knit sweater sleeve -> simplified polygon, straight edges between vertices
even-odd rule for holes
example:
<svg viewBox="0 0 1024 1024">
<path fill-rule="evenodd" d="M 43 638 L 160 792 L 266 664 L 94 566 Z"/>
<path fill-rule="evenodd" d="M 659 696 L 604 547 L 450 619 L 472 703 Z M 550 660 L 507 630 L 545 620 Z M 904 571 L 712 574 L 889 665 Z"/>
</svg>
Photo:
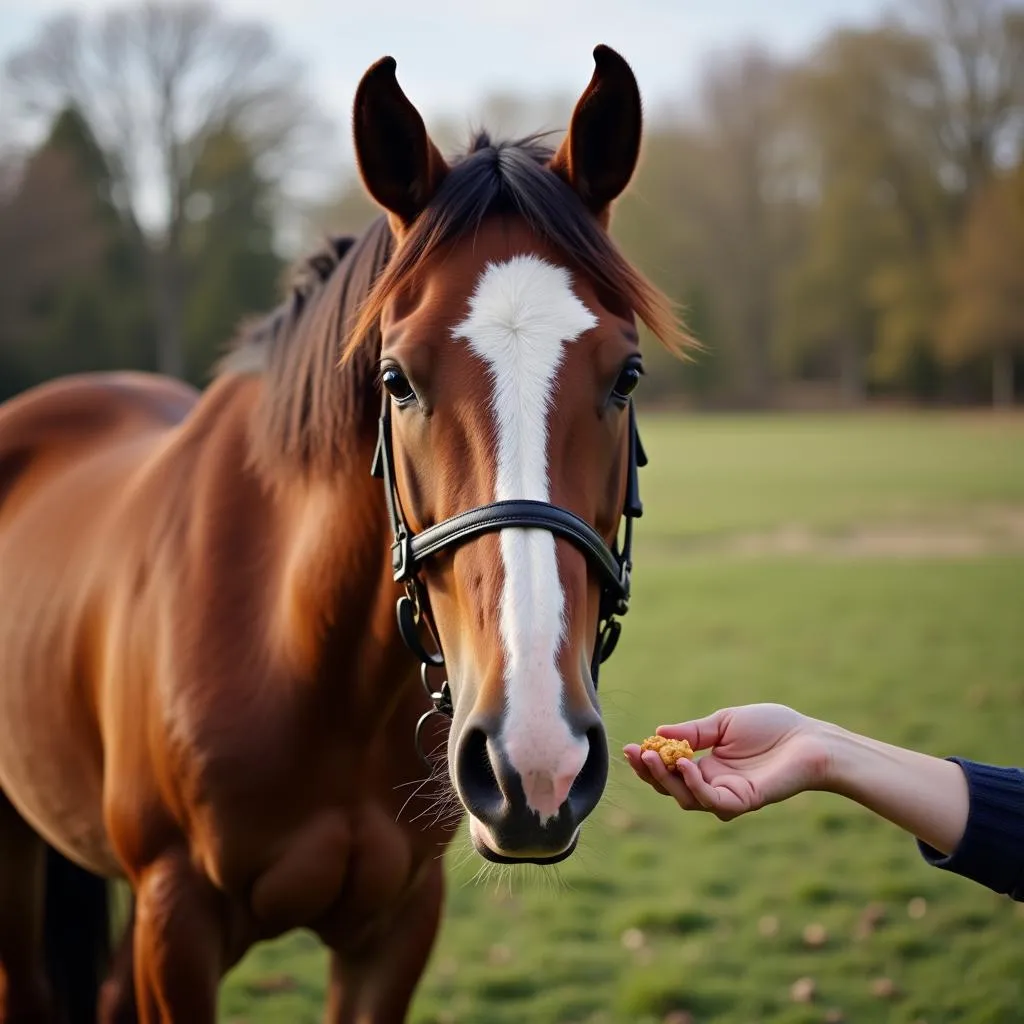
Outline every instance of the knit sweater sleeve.
<svg viewBox="0 0 1024 1024">
<path fill-rule="evenodd" d="M 1018 768 L 999 767 L 954 757 L 949 759 L 960 766 L 966 777 L 969 793 L 969 813 L 965 832 L 956 849 L 948 857 L 919 840 L 918 846 L 926 861 L 935 867 L 961 875 L 1015 900 L 1024 902 L 1024 771 Z"/>
</svg>

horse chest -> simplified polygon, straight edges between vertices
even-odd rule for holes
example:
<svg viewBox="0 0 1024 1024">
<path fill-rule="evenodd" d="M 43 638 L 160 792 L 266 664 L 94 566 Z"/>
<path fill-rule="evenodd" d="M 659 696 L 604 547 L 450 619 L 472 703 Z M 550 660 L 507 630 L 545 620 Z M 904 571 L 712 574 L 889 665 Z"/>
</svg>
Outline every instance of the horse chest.
<svg viewBox="0 0 1024 1024">
<path fill-rule="evenodd" d="M 431 850 L 389 817 L 384 808 L 371 805 L 344 812 L 331 811 L 317 815 L 287 836 L 279 845 L 280 853 L 266 866 L 249 889 L 247 912 L 251 915 L 255 929 L 262 935 L 272 936 L 297 927 L 313 927 L 356 937 L 362 930 L 389 919 L 417 879 L 421 865 L 431 859 Z"/>
</svg>

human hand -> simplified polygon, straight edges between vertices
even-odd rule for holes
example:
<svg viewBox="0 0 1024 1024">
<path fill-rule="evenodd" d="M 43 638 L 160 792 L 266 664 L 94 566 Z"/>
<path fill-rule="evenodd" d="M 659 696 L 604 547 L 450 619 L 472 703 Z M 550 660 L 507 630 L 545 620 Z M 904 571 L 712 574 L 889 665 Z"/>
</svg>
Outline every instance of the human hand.
<svg viewBox="0 0 1024 1024">
<path fill-rule="evenodd" d="M 756 704 L 724 709 L 702 719 L 658 728 L 657 733 L 670 739 L 687 740 L 695 751 L 711 750 L 695 761 L 680 759 L 675 772 L 669 770 L 655 751 L 642 752 L 637 744 L 626 745 L 624 752 L 635 773 L 659 792 L 673 797 L 684 810 L 708 810 L 724 821 L 804 791 L 826 787 L 831 763 L 826 725 L 780 704 Z"/>
</svg>

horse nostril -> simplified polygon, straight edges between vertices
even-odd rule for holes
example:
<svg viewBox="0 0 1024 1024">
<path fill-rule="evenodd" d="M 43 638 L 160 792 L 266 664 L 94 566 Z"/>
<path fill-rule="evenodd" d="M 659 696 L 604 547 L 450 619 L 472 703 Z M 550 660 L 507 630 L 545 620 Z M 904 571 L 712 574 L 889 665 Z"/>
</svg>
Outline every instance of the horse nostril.
<svg viewBox="0 0 1024 1024">
<path fill-rule="evenodd" d="M 489 752 L 487 735 L 482 728 L 469 728 L 459 746 L 456 765 L 456 777 L 464 800 L 473 814 L 484 821 L 500 812 L 504 803 L 504 797 L 492 765 Z"/>
<path fill-rule="evenodd" d="M 605 787 L 608 771 L 608 752 L 604 729 L 598 724 L 587 730 L 588 754 L 583 766 L 576 778 L 569 793 L 569 799 L 572 809 L 578 820 L 585 818 L 594 808 L 600 799 Z"/>
</svg>

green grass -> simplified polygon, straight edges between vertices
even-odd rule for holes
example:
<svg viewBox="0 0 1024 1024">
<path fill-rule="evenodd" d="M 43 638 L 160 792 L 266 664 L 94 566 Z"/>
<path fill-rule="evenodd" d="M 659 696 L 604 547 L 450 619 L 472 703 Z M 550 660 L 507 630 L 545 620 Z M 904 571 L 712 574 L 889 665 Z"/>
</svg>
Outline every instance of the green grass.
<svg viewBox="0 0 1024 1024">
<path fill-rule="evenodd" d="M 967 512 L 978 503 L 1024 502 L 1024 425 L 1021 420 L 988 416 L 893 414 L 868 417 L 809 415 L 689 418 L 684 420 L 662 415 L 641 417 L 641 434 L 652 463 L 643 476 L 645 516 L 641 535 L 644 539 L 690 537 L 799 524 L 821 529 L 841 528 L 868 519 L 928 519 Z"/>
<path fill-rule="evenodd" d="M 966 523 L 983 505 L 1024 505 L 1024 421 L 899 416 L 876 418 L 644 419 L 644 438 L 653 462 L 644 475 L 645 516 L 633 606 L 618 652 L 603 676 L 603 698 L 614 757 L 623 742 L 647 735 L 656 725 L 746 700 L 779 700 L 894 742 L 1006 763 L 1024 762 L 1024 558 L 1009 555 L 978 558 L 856 559 L 786 558 L 768 551 L 756 558 L 726 559 L 670 543 L 672 539 L 799 524 L 826 531 L 897 519 L 918 523 L 939 515 Z M 450 867 L 450 894 L 443 932 L 413 1009 L 418 1024 L 534 1022 L 654 1022 L 684 1010 L 697 1022 L 797 1024 L 824 1021 L 829 1009 L 841 1009 L 845 1020 L 977 1024 L 1024 1022 L 1024 911 L 969 882 L 927 867 L 906 835 L 834 796 L 809 794 L 731 823 L 680 811 L 642 786 L 616 760 L 606 797 L 585 830 L 579 852 L 559 870 L 559 884 L 538 871 L 501 882 L 470 883 L 478 863 Z M 222 991 L 223 1020 L 256 1024 L 321 1020 L 325 972 L 323 952 L 300 933 L 258 948 L 231 974 Z M 792 1003 L 789 988 L 803 976 L 816 982 L 813 1003 Z M 809 923 L 825 927 L 825 945 L 810 949 L 801 936 Z M 896 992 L 884 1000 L 870 990 L 875 979 L 891 978 Z M 926 900 L 923 917 L 907 912 L 918 896 Z"/>
</svg>

